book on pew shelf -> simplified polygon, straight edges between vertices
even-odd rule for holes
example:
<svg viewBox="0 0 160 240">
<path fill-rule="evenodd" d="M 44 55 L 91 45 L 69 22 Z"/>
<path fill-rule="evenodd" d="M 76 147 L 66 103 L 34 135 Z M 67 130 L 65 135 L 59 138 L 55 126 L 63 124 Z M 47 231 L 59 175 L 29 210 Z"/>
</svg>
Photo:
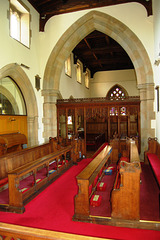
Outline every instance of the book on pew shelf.
<svg viewBox="0 0 160 240">
<path fill-rule="evenodd" d="M 99 182 L 97 186 L 97 191 L 105 191 L 106 189 L 107 184 L 103 182 Z"/>
<path fill-rule="evenodd" d="M 58 167 L 59 168 L 60 168 L 64 165 L 59 164 Z"/>
<path fill-rule="evenodd" d="M 51 174 L 57 171 L 53 169 L 54 170 L 49 170 L 49 174 Z"/>
<path fill-rule="evenodd" d="M 104 171 L 105 175 L 112 175 L 112 169 L 107 169 L 105 170 Z"/>
<path fill-rule="evenodd" d="M 91 206 L 95 207 L 100 206 L 102 198 L 102 196 L 98 195 L 92 195 L 90 202 Z"/>
<path fill-rule="evenodd" d="M 55 160 L 54 160 L 50 162 L 49 165 L 51 165 L 57 161 Z"/>
<path fill-rule="evenodd" d="M 106 169 L 111 170 L 112 170 L 112 172 L 116 171 L 116 167 L 112 166 L 111 166 Z"/>
<path fill-rule="evenodd" d="M 21 190 L 22 194 L 23 193 L 27 191 L 28 189 L 29 188 L 24 188 L 22 189 Z"/>
<path fill-rule="evenodd" d="M 43 179 L 36 179 L 36 183 L 38 183 Z M 34 185 L 35 184 L 33 180 L 32 185 Z"/>
</svg>

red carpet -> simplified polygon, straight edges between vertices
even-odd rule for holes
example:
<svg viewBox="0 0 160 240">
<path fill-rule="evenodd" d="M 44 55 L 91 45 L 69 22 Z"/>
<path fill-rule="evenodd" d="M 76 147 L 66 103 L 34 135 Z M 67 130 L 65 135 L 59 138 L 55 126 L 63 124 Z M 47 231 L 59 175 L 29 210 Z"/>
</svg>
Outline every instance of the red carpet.
<svg viewBox="0 0 160 240">
<path fill-rule="evenodd" d="M 90 161 L 92 159 L 85 159 L 75 165 L 70 169 L 35 198 L 31 202 L 27 204 L 25 208 L 26 210 L 24 214 L 20 214 L 0 212 L 0 221 L 2 222 L 15 224 L 23 226 L 35 227 L 38 228 L 58 231 L 77 234 L 107 238 L 129 240 L 137 240 L 141 239 L 150 240 L 160 239 L 160 232 L 158 231 L 145 230 L 107 226 L 100 225 L 87 223 L 75 222 L 72 221 L 72 217 L 74 213 L 74 197 L 77 193 L 76 176 Z"/>
</svg>

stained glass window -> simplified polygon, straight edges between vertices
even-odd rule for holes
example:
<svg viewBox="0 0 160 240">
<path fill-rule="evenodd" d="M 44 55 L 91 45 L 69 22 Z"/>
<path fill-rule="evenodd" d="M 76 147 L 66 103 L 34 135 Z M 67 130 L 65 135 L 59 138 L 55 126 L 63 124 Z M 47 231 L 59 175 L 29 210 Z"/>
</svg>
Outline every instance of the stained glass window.
<svg viewBox="0 0 160 240">
<path fill-rule="evenodd" d="M 125 114 L 126 116 L 127 110 L 126 112 L 126 107 L 121 107 L 120 110 L 120 114 L 124 116 Z"/>
<path fill-rule="evenodd" d="M 117 116 L 118 115 L 118 111 L 116 107 L 112 107 L 110 110 L 110 116 Z"/>
<path fill-rule="evenodd" d="M 126 97 L 126 91 L 121 88 L 120 86 L 116 85 L 112 88 L 111 88 L 107 95 L 107 98 L 111 100 L 124 100 Z"/>
</svg>

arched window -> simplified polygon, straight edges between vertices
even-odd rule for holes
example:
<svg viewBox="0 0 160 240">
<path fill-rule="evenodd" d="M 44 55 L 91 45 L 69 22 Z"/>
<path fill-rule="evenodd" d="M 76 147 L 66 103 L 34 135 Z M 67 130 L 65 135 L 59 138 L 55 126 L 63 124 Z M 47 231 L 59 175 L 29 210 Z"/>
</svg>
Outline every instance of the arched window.
<svg viewBox="0 0 160 240">
<path fill-rule="evenodd" d="M 106 99 L 113 100 L 124 100 L 128 95 L 127 91 L 125 89 L 118 85 L 116 85 L 110 89 L 106 97 L 108 98 Z"/>
<path fill-rule="evenodd" d="M 86 69 L 85 74 L 85 87 L 89 89 L 89 85 L 90 75 L 89 69 Z"/>
<path fill-rule="evenodd" d="M 10 0 L 10 36 L 23 44 L 28 47 L 30 46 L 30 12 L 28 8 L 18 0 Z"/>
<path fill-rule="evenodd" d="M 77 61 L 77 82 L 82 83 L 82 69 L 81 71 L 82 67 L 80 61 Z"/>
<path fill-rule="evenodd" d="M 70 55 L 65 62 L 65 74 L 70 77 L 71 77 L 71 66 L 72 68 L 71 61 L 71 55 Z"/>
<path fill-rule="evenodd" d="M 26 108 L 24 99 L 21 92 L 19 88 L 13 80 L 9 77 L 6 77 L 0 80 L 0 114 L 7 115 L 26 115 Z"/>
</svg>

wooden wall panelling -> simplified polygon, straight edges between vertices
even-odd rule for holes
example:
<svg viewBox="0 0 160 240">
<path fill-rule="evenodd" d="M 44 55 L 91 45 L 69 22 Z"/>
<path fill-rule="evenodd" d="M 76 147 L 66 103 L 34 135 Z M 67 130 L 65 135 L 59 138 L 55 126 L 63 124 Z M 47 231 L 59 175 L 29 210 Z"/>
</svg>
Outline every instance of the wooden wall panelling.
<svg viewBox="0 0 160 240">
<path fill-rule="evenodd" d="M 140 140 L 140 101 L 139 97 L 130 97 L 122 101 L 110 101 L 105 98 L 97 99 L 83 99 L 75 99 L 71 101 L 66 99 L 57 101 L 57 107 L 58 111 L 61 109 L 66 109 L 73 108 L 78 110 L 80 108 L 84 109 L 84 135 L 86 140 L 86 133 L 97 133 L 106 132 L 106 139 L 109 143 L 112 138 L 113 140 L 113 135 L 115 131 L 119 134 L 119 139 L 123 134 L 131 138 L 131 135 L 136 136 L 138 131 L 139 138 Z M 138 116 L 134 122 L 131 121 L 132 115 Z M 127 112 L 123 114 L 123 109 Z M 137 132 L 135 131 L 137 127 Z"/>
<path fill-rule="evenodd" d="M 18 116 L 0 115 L 0 134 L 5 134 L 19 132 L 23 134 L 27 137 L 28 136 L 27 129 L 27 116 Z"/>
</svg>

